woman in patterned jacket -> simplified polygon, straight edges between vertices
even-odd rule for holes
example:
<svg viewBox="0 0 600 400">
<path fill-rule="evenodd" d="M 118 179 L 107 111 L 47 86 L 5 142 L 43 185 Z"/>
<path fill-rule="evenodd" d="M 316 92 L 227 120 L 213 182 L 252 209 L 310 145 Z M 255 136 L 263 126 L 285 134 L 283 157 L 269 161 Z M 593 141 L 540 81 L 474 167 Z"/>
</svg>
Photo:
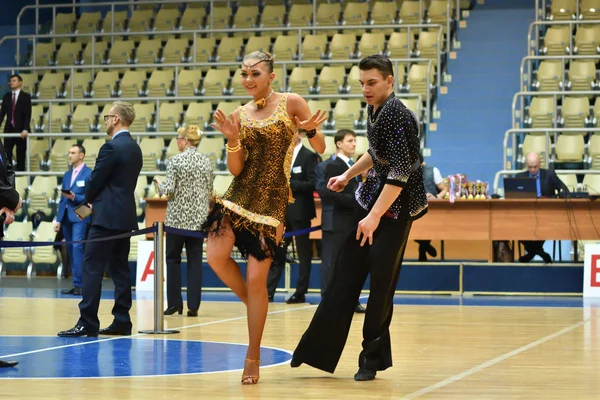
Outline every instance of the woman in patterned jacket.
<svg viewBox="0 0 600 400">
<path fill-rule="evenodd" d="M 162 183 L 155 179 L 160 194 L 166 194 L 168 198 L 167 212 L 165 226 L 173 228 L 194 231 L 200 231 L 202 225 L 206 220 L 209 210 L 209 203 L 213 189 L 213 174 L 210 160 L 196 150 L 203 132 L 196 126 L 192 125 L 187 127 L 178 128 L 177 145 L 180 153 L 168 159 L 166 181 Z M 167 300 L 168 308 L 164 311 L 164 315 L 170 315 L 175 313 L 182 314 L 183 304 L 181 293 L 181 255 L 184 244 L 187 252 L 187 294 L 188 316 L 197 316 L 201 298 L 203 239 L 167 232 L 166 237 L 167 290 Z"/>
<path fill-rule="evenodd" d="M 213 126 L 227 137 L 227 161 L 230 172 L 235 176 L 230 187 L 222 198 L 217 198 L 216 203 L 208 218 L 205 228 L 208 232 L 207 258 L 210 265 L 218 276 L 247 305 L 249 341 L 241 384 L 257 384 L 259 377 L 260 344 L 268 310 L 267 277 L 275 249 L 283 238 L 285 216 L 287 204 L 293 200 L 289 184 L 295 136 L 304 130 L 312 148 L 321 153 L 326 149 L 323 135 L 317 128 L 327 117 L 327 112 L 319 112 L 313 115 L 304 99 L 296 94 L 275 92 L 271 86 L 274 79 L 272 56 L 266 52 L 256 51 L 246 55 L 242 64 L 241 80 L 244 88 L 254 99 L 227 116 L 220 110 L 215 111 Z M 237 263 L 230 256 L 234 244 L 248 261 L 245 281 Z"/>
</svg>

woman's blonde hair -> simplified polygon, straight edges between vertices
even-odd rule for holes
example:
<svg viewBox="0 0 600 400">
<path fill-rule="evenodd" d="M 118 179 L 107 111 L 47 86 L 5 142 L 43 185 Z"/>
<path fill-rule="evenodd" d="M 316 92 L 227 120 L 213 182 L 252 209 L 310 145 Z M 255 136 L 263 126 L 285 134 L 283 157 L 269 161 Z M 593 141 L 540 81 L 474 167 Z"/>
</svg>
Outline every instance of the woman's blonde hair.
<svg viewBox="0 0 600 400">
<path fill-rule="evenodd" d="M 202 130 L 196 125 L 189 125 L 191 126 L 177 128 L 178 137 L 186 138 L 191 146 L 197 147 L 200 142 L 201 138 L 203 134 Z"/>
</svg>

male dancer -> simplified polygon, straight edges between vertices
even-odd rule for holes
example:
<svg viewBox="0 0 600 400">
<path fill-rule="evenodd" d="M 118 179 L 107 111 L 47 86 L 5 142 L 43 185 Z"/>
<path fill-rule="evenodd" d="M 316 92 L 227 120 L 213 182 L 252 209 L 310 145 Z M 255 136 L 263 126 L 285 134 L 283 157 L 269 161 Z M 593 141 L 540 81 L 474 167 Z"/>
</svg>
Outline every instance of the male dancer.
<svg viewBox="0 0 600 400">
<path fill-rule="evenodd" d="M 341 192 L 351 179 L 372 167 L 366 180 L 356 192 L 356 199 L 359 205 L 356 217 L 357 229 L 346 237 L 343 249 L 335 264 L 334 277 L 327 295 L 319 305 L 308 329 L 304 334 L 294 353 L 291 366 L 297 367 L 304 363 L 327 372 L 334 372 L 346 342 L 356 304 L 368 274 L 370 274 L 370 292 L 363 329 L 363 350 L 359 357 L 359 369 L 353 378 L 358 381 L 374 380 L 377 372 L 392 366 L 391 346 L 389 328 L 393 310 L 393 298 L 412 222 L 426 213 L 427 203 L 419 159 L 420 144 L 418 125 L 414 116 L 393 94 L 394 81 L 392 64 L 385 56 L 373 55 L 361 60 L 359 66 L 362 91 L 368 105 L 367 135 L 370 149 L 361 159 L 343 174 L 329 179 L 328 188 Z"/>
</svg>

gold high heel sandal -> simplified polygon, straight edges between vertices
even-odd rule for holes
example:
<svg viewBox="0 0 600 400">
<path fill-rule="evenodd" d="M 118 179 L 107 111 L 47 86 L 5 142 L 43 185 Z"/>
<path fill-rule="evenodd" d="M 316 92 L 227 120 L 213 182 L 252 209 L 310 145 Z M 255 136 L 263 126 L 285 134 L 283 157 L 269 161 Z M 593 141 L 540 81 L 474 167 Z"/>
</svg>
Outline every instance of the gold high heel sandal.
<svg viewBox="0 0 600 400">
<path fill-rule="evenodd" d="M 259 380 L 260 376 L 261 375 L 252 376 L 254 375 L 242 375 L 241 382 L 244 385 L 250 385 L 257 384 Z M 254 363 L 257 367 L 260 367 L 260 360 L 255 360 L 246 358 L 245 361 L 246 362 Z"/>
</svg>

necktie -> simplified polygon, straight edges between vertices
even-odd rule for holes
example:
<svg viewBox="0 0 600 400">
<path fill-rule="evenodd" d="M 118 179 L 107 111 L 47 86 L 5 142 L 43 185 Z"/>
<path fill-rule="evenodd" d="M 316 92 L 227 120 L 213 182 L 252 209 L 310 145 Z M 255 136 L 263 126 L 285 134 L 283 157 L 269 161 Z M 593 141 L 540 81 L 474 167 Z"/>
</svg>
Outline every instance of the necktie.
<svg viewBox="0 0 600 400">
<path fill-rule="evenodd" d="M 348 164 L 351 167 L 355 164 L 353 160 L 351 159 L 349 159 Z M 354 180 L 358 183 L 362 182 L 360 181 L 358 176 L 357 176 L 353 178 L 355 179 Z"/>
<path fill-rule="evenodd" d="M 17 93 L 13 92 L 12 103 L 11 120 L 11 124 L 14 128 L 15 124 L 15 122 L 14 115 L 15 117 L 16 99 L 16 94 Z"/>
</svg>

